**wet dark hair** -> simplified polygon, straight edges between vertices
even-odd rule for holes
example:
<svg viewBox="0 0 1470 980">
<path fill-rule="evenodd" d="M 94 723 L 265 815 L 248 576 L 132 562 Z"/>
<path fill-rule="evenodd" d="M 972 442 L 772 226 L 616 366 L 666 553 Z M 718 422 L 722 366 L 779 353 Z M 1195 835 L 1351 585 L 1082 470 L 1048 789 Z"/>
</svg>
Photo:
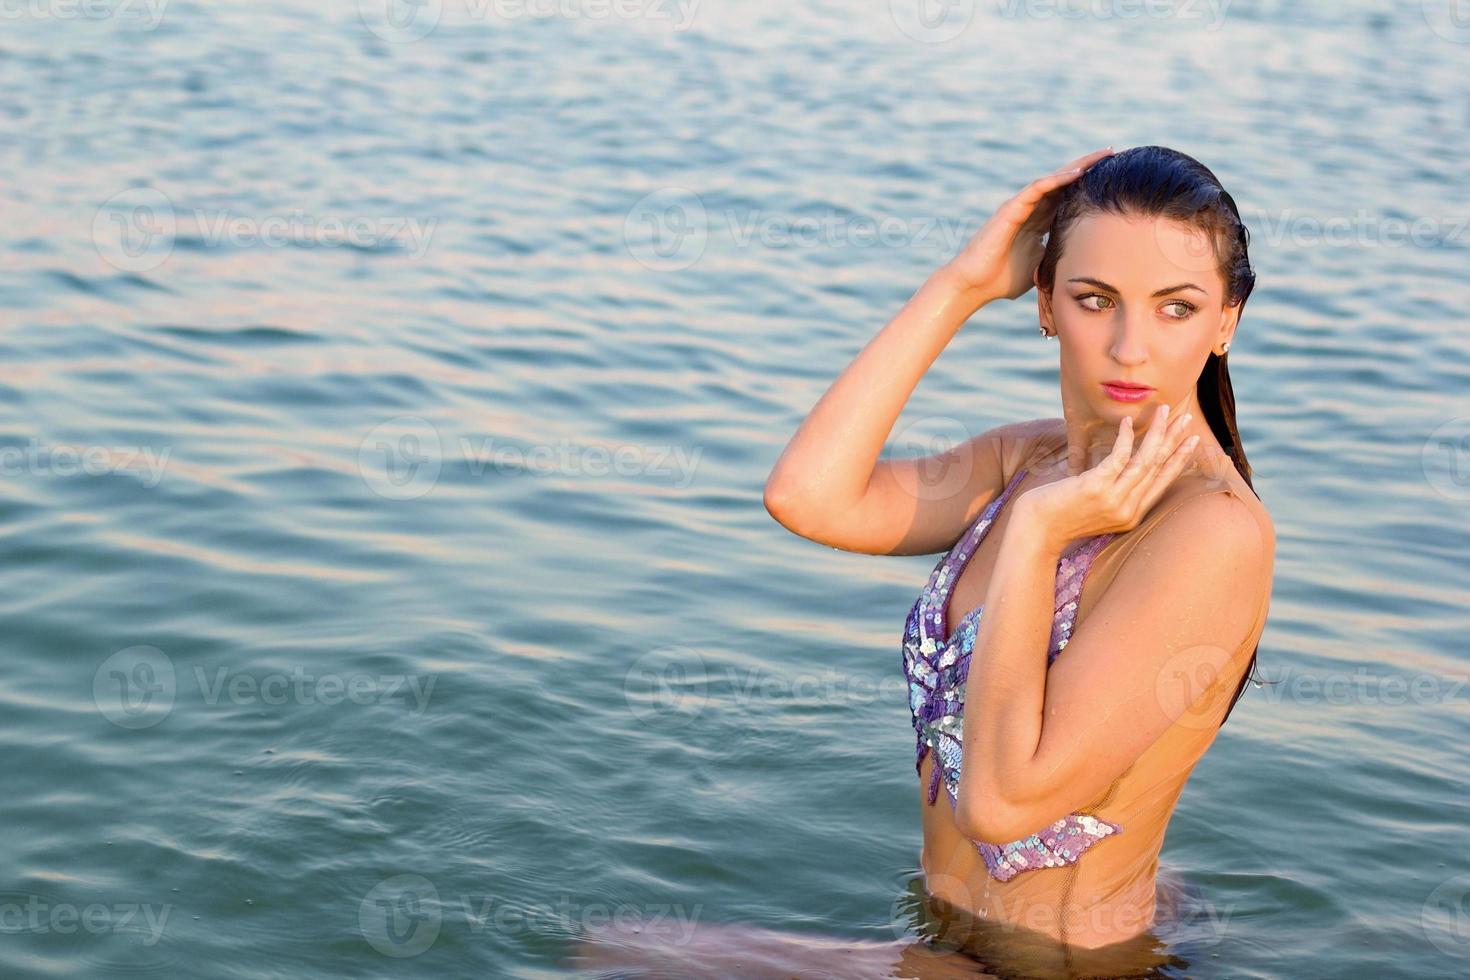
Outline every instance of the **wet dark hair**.
<svg viewBox="0 0 1470 980">
<path fill-rule="evenodd" d="M 1038 286 L 1049 295 L 1053 292 L 1057 264 L 1073 223 L 1086 215 L 1098 212 L 1172 219 L 1204 231 L 1211 240 L 1225 288 L 1225 305 L 1243 307 L 1256 282 L 1248 257 L 1248 233 L 1235 202 L 1211 170 L 1188 155 L 1161 145 L 1135 146 L 1099 159 L 1076 180 L 1062 188 L 1037 273 Z M 1234 396 L 1226 356 L 1211 352 L 1195 385 L 1198 401 L 1212 432 L 1254 494 L 1251 472 L 1238 432 Z M 1222 726 L 1243 694 L 1256 665 L 1258 644 L 1224 717 Z"/>
</svg>

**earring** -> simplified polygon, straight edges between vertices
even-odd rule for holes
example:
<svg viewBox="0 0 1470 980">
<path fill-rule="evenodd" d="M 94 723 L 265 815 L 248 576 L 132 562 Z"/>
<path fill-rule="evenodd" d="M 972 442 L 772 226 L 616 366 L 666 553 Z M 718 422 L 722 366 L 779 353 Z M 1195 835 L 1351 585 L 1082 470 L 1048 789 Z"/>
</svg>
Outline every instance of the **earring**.
<svg viewBox="0 0 1470 980">
<path fill-rule="evenodd" d="M 1222 355 L 1229 352 L 1230 346 L 1230 342 L 1227 341 L 1222 344 L 1222 349 L 1221 353 Z"/>
<path fill-rule="evenodd" d="M 1055 335 L 1048 334 L 1044 325 L 1038 327 L 1040 334 L 1044 337 L 1049 337 L 1054 338 Z"/>
</svg>

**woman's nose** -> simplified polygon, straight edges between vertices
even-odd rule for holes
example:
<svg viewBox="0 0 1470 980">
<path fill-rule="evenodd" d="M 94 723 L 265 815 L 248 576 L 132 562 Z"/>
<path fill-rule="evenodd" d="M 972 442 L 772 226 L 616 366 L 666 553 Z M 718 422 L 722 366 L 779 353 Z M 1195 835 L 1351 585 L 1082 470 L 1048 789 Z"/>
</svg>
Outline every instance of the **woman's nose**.
<svg viewBox="0 0 1470 980">
<path fill-rule="evenodd" d="M 1144 341 L 1144 325 L 1129 317 L 1123 317 L 1119 319 L 1110 354 L 1119 364 L 1134 365 L 1142 363 L 1148 358 Z"/>
</svg>

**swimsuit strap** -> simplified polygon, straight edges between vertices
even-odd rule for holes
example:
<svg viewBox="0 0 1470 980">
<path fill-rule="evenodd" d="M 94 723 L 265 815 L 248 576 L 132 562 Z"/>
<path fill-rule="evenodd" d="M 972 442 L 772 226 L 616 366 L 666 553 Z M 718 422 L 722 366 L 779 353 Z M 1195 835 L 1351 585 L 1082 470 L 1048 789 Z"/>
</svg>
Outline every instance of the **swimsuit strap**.
<svg viewBox="0 0 1470 980">
<path fill-rule="evenodd" d="M 1028 471 L 1023 467 L 1011 479 L 1001 493 L 986 506 L 977 520 L 946 554 L 931 576 L 930 591 L 938 597 L 938 604 L 942 607 L 949 590 L 972 555 L 982 542 L 997 515 Z"/>
</svg>

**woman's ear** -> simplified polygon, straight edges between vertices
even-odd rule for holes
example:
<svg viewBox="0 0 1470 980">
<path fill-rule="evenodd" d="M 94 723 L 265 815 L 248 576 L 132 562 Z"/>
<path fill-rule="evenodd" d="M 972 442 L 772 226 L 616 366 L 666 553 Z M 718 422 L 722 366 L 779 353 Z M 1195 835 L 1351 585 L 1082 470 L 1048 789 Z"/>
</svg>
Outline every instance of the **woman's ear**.
<svg viewBox="0 0 1470 980">
<path fill-rule="evenodd" d="M 1039 324 L 1050 334 L 1055 335 L 1056 331 L 1053 321 L 1050 297 L 1040 284 L 1037 271 L 1033 269 L 1033 283 L 1037 291 L 1038 314 Z"/>
<path fill-rule="evenodd" d="M 1221 322 L 1215 346 L 1219 346 L 1224 343 L 1231 342 L 1242 310 L 1242 304 L 1237 304 L 1233 306 L 1228 306 L 1223 309 Z"/>
</svg>

